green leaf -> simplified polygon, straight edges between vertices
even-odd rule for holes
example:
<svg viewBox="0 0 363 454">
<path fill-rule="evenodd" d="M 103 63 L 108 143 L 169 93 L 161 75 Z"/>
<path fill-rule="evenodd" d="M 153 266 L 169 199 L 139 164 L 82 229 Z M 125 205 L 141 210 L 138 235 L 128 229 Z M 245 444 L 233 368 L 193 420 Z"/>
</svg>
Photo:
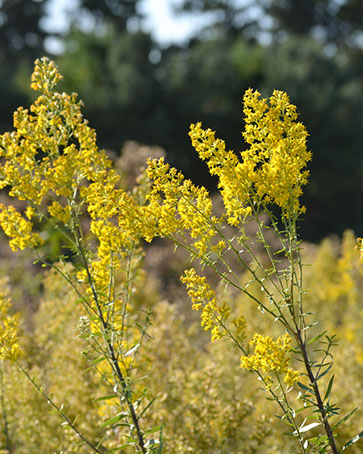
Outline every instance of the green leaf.
<svg viewBox="0 0 363 454">
<path fill-rule="evenodd" d="M 338 422 L 334 425 L 332 429 L 334 429 L 347 421 L 358 409 L 358 407 L 357 407 L 354 409 L 344 417 Z"/>
<path fill-rule="evenodd" d="M 308 343 L 309 344 L 311 344 L 319 340 L 321 337 L 325 335 L 327 331 L 325 331 L 315 337 L 309 340 Z"/>
<path fill-rule="evenodd" d="M 101 401 L 103 400 L 107 400 L 119 397 L 115 394 L 110 395 L 102 396 L 93 400 L 93 402 Z"/>
<path fill-rule="evenodd" d="M 313 390 L 308 387 L 300 382 L 297 382 L 298 386 L 308 392 L 312 394 L 314 393 Z"/>
<path fill-rule="evenodd" d="M 343 451 L 350 446 L 358 441 L 363 438 L 363 431 L 362 431 L 346 443 L 342 449 L 342 451 Z"/>
<path fill-rule="evenodd" d="M 330 380 L 328 385 L 327 390 L 324 397 L 323 402 L 324 402 L 328 399 L 329 399 L 331 391 L 332 388 L 335 375 L 333 375 Z"/>
<path fill-rule="evenodd" d="M 114 425 L 115 424 L 129 414 L 125 413 L 127 412 L 123 412 L 105 421 L 100 427 L 101 428 L 103 428 L 110 425 Z"/>
<path fill-rule="evenodd" d="M 333 363 L 331 363 L 327 368 L 327 369 L 320 374 L 320 375 L 315 378 L 315 382 L 316 382 L 322 377 L 328 373 L 333 365 Z"/>
<path fill-rule="evenodd" d="M 145 407 L 142 411 L 139 416 L 139 420 L 144 415 L 147 410 L 157 398 L 159 396 L 156 396 L 152 398 Z"/>
<path fill-rule="evenodd" d="M 304 327 L 301 331 L 304 331 L 309 329 L 312 328 L 312 327 L 317 325 L 320 324 L 320 321 L 318 321 L 313 323 L 312 323 Z"/>
<path fill-rule="evenodd" d="M 160 431 L 160 426 L 156 426 L 154 427 L 150 428 L 152 429 L 147 429 L 145 432 L 145 434 L 149 434 L 154 433 L 158 431 Z"/>
<path fill-rule="evenodd" d="M 97 364 L 105 360 L 105 356 L 100 356 L 102 357 L 99 357 L 95 359 L 90 362 L 92 364 Z"/>
<path fill-rule="evenodd" d="M 325 435 L 319 435 L 319 436 L 308 439 L 310 442 L 316 446 L 319 446 L 329 440 L 329 438 Z"/>
</svg>

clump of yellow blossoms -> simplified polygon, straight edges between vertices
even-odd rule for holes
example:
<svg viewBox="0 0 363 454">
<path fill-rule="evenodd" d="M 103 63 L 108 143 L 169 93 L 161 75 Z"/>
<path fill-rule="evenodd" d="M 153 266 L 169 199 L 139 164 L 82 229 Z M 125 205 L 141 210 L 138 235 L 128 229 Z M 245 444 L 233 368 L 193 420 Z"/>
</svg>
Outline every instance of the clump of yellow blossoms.
<svg viewBox="0 0 363 454">
<path fill-rule="evenodd" d="M 2 159 L 0 167 L 0 188 L 8 187 L 10 196 L 27 202 L 26 216 L 42 210 L 45 215 L 49 213 L 54 219 L 67 224 L 78 201 L 80 188 L 85 181 L 105 182 L 110 162 L 104 152 L 100 152 L 96 145 L 96 135 L 81 114 L 81 102 L 77 102 L 75 94 L 70 95 L 53 91 L 54 87 L 61 77 L 54 63 L 45 58 L 36 61 L 31 87 L 41 93 L 29 110 L 21 107 L 14 113 L 14 131 L 0 136 L 0 155 Z M 13 207 L 4 208 L 3 204 L 0 208 L 1 216 L 1 224 L 6 234 L 12 238 L 11 246 L 15 249 L 35 246 L 41 242 L 40 237 L 31 231 L 34 225 Z"/>
<path fill-rule="evenodd" d="M 171 167 L 164 162 L 164 158 L 149 161 L 147 172 L 148 177 L 153 180 L 153 185 L 151 190 L 147 197 L 148 205 L 145 209 L 144 214 L 145 219 L 144 234 L 146 240 L 151 241 L 152 237 L 157 235 L 165 237 L 170 237 L 177 233 L 188 231 L 193 241 L 193 245 L 198 255 L 204 255 L 215 233 L 211 225 L 211 222 L 218 224 L 219 220 L 212 214 L 212 202 L 207 190 L 203 187 L 197 187 L 189 180 L 185 179 L 182 173 Z M 145 229 L 149 225 L 149 231 Z"/>
<path fill-rule="evenodd" d="M 18 343 L 18 325 L 19 323 L 17 315 L 10 315 L 9 312 L 11 307 L 11 303 L 9 299 L 6 291 L 1 290 L 0 293 L 0 359 L 8 359 L 12 360 L 17 359 L 23 354 Z"/>
<path fill-rule="evenodd" d="M 42 243 L 41 237 L 36 233 L 32 232 L 33 224 L 29 220 L 24 218 L 12 205 L 8 207 L 3 204 L 0 204 L 0 224 L 5 234 L 12 239 L 8 242 L 12 250 L 23 249 L 30 247 L 34 247 L 37 245 Z M 29 210 L 26 215 L 29 216 Z"/>
<path fill-rule="evenodd" d="M 193 145 L 202 160 L 206 161 L 212 175 L 217 175 L 219 179 L 219 186 L 227 212 L 228 222 L 232 225 L 236 225 L 247 216 L 252 214 L 254 204 L 267 203 L 273 203 L 280 207 L 284 215 L 290 216 L 301 213 L 305 209 L 299 205 L 299 198 L 302 193 L 302 186 L 307 184 L 308 172 L 305 168 L 306 164 L 311 158 L 311 153 L 306 150 L 306 144 L 307 132 L 302 123 L 297 122 L 297 116 L 296 107 L 291 104 L 286 93 L 275 90 L 269 99 L 260 99 L 260 92 L 249 89 L 244 96 L 245 131 L 243 133 L 246 142 L 250 145 L 249 149 L 240 153 L 241 161 L 233 151 L 226 151 L 224 141 L 215 138 L 215 133 L 209 129 L 203 130 L 201 123 L 192 124 L 189 134 Z"/>
<path fill-rule="evenodd" d="M 90 230 L 96 237 L 99 243 L 98 250 L 89 267 L 90 276 L 92 276 L 94 287 L 87 290 L 91 298 L 95 298 L 94 289 L 98 294 L 99 304 L 107 300 L 110 283 L 110 271 L 119 269 L 126 250 L 132 247 L 143 232 L 140 211 L 141 209 L 130 196 L 118 187 L 120 176 L 111 168 L 112 164 L 105 152 L 97 147 L 95 131 L 90 127 L 81 112 L 82 102 L 78 101 L 76 94 L 69 95 L 55 91 L 55 87 L 62 77 L 54 63 L 45 57 L 36 61 L 31 86 L 34 90 L 39 91 L 40 95 L 29 109 L 18 108 L 14 115 L 14 131 L 0 136 L 0 188 L 8 188 L 10 196 L 25 202 L 24 212 L 19 212 L 15 207 L 0 205 L 0 224 L 6 234 L 11 238 L 10 245 L 14 250 L 37 246 L 42 243 L 42 239 L 33 229 L 33 219 L 46 217 L 74 232 L 79 230 L 80 217 L 87 211 L 91 218 Z M 80 279 L 84 278 L 85 269 Z"/>
<path fill-rule="evenodd" d="M 268 384 L 272 384 L 272 379 L 269 374 L 273 372 L 280 375 L 284 375 L 284 381 L 288 386 L 292 386 L 299 378 L 299 372 L 288 368 L 289 360 L 287 353 L 290 352 L 291 337 L 287 334 L 280 337 L 275 341 L 270 337 L 261 335 L 256 333 L 250 343 L 251 346 L 254 346 L 254 355 L 248 356 L 242 356 L 241 361 L 241 367 L 250 370 L 261 371 L 265 374 L 264 378 Z"/>
<path fill-rule="evenodd" d="M 201 319 L 201 325 L 206 330 L 211 330 L 212 341 L 222 338 L 226 334 L 222 327 L 230 314 L 230 308 L 224 303 L 218 305 L 215 291 L 210 288 L 205 276 L 199 276 L 196 272 L 194 268 L 185 271 L 185 275 L 181 277 L 182 282 L 185 284 L 192 302 L 194 310 L 202 310 Z M 236 324 L 240 327 L 241 323 Z"/>
</svg>

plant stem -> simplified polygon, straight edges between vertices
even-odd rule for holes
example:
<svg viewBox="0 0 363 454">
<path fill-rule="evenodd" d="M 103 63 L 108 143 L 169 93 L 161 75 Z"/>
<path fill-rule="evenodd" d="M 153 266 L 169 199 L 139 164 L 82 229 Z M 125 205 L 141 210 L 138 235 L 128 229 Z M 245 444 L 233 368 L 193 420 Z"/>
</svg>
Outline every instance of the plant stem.
<svg viewBox="0 0 363 454">
<path fill-rule="evenodd" d="M 326 433 L 328 437 L 330 446 L 333 454 L 338 454 L 339 452 L 336 445 L 332 429 L 331 429 L 320 393 L 318 385 L 314 377 L 304 341 L 303 340 L 299 329 L 296 333 L 299 346 L 302 354 L 305 367 L 308 376 L 311 384 L 313 388 L 316 399 L 316 403 L 319 409 L 324 427 Z"/>
<path fill-rule="evenodd" d="M 80 230 L 80 225 L 76 217 L 74 220 L 74 228 L 73 228 L 77 249 L 86 271 L 88 280 L 97 309 L 98 314 L 97 314 L 102 326 L 107 349 L 110 356 L 113 368 L 121 384 L 123 393 L 125 397 L 137 435 L 138 443 L 142 453 L 146 454 L 146 450 L 142 432 L 141 431 L 138 418 L 135 411 L 132 401 L 132 397 L 129 388 L 120 368 L 118 359 L 111 341 L 108 335 L 109 330 L 107 320 L 105 320 L 99 301 L 97 291 L 94 284 L 90 269 L 89 268 L 87 259 L 84 253 L 84 250 L 80 240 L 82 240 L 82 233 Z"/>
<path fill-rule="evenodd" d="M 43 390 L 35 381 L 30 375 L 26 369 L 21 365 L 19 361 L 15 360 L 17 365 L 22 372 L 33 385 L 36 389 L 53 407 L 57 412 L 65 421 L 80 438 L 94 451 L 99 454 L 105 453 L 99 449 L 83 435 L 64 413 L 61 408 L 57 406 L 53 400 Z"/>
</svg>

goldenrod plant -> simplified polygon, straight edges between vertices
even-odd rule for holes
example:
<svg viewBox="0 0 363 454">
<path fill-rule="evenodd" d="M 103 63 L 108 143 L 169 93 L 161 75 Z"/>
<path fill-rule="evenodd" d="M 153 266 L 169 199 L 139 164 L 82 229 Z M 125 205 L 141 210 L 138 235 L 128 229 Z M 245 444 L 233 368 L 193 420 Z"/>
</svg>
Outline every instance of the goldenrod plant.
<svg viewBox="0 0 363 454">
<path fill-rule="evenodd" d="M 31 87 L 41 93 L 29 110 L 20 107 L 14 114 L 14 131 L 0 136 L 0 187 L 9 189 L 9 196 L 24 202 L 21 211 L 13 206 L 0 205 L 0 224 L 9 238 L 12 250 L 32 248 L 40 261 L 47 267 L 47 259 L 39 248 L 47 242 L 42 236 L 41 227 L 47 222 L 57 229 L 64 238 L 63 246 L 70 251 L 59 258 L 58 263 L 51 264 L 65 279 L 77 295 L 84 312 L 81 330 L 88 347 L 86 354 L 92 366 L 98 371 L 102 382 L 108 386 L 109 392 L 104 398 L 118 400 L 117 412 L 101 424 L 111 431 L 123 429 L 125 436 L 119 448 L 134 447 L 136 451 L 144 453 L 162 452 L 161 427 L 143 428 L 141 418 L 150 406 L 151 399 L 146 389 L 135 391 L 135 360 L 150 320 L 150 313 L 132 313 L 133 282 L 139 269 L 141 231 L 131 217 L 139 208 L 135 201 L 123 190 L 118 187 L 120 177 L 111 167 L 111 162 L 104 151 L 97 149 L 95 131 L 89 127 L 81 112 L 81 102 L 77 101 L 76 94 L 59 93 L 54 89 L 62 77 L 55 64 L 46 58 L 36 61 Z M 66 423 L 91 450 L 100 453 L 104 452 L 104 439 L 88 439 L 78 428 L 77 424 L 68 417 L 61 404 L 55 402 L 43 387 L 18 360 L 14 358 L 26 376 L 62 417 Z M 75 267 L 69 267 L 66 262 L 72 259 Z M 11 352 L 5 341 L 4 348 Z"/>
<path fill-rule="evenodd" d="M 287 95 L 276 90 L 269 99 L 262 98 L 259 92 L 249 89 L 244 96 L 245 129 L 242 136 L 250 147 L 238 154 L 225 148 L 225 142 L 215 137 L 215 133 L 209 129 L 203 129 L 201 123 L 192 124 L 189 135 L 200 158 L 207 163 L 210 173 L 218 177 L 218 186 L 226 210 L 218 217 L 213 212 L 212 200 L 204 187 L 197 187 L 180 172 L 168 165 L 163 159 L 149 161 L 148 174 L 153 181 L 153 186 L 148 196 L 149 204 L 145 209 L 151 232 L 147 232 L 146 239 L 158 236 L 170 238 L 176 245 L 184 248 L 204 267 L 211 269 L 226 286 L 230 286 L 248 297 L 259 311 L 268 315 L 280 326 L 281 334 L 275 339 L 265 333 L 255 333 L 252 338 L 247 338 L 246 327 L 248 323 L 243 314 L 233 313 L 227 298 L 218 297 L 205 276 L 190 267 L 181 278 L 188 290 L 194 309 L 201 311 L 201 325 L 211 332 L 212 341 L 226 337 L 239 349 L 241 367 L 255 373 L 279 408 L 279 416 L 289 426 L 286 434 L 295 439 L 302 453 L 316 452 L 337 454 L 359 440 L 363 436 L 362 432 L 339 448 L 336 439 L 341 425 L 357 410 L 353 409 L 339 419 L 340 410 L 333 400 L 332 350 L 336 343 L 336 337 L 323 331 L 316 334 L 312 328 L 318 323 L 318 318 L 305 303 L 304 267 L 297 225 L 305 210 L 300 201 L 303 186 L 308 182 L 307 164 L 312 158 L 306 146 L 307 133 Z M 245 226 L 254 221 L 258 229 L 255 236 L 249 237 Z M 268 239 L 271 230 L 279 242 L 279 250 L 273 250 Z M 263 297 L 257 297 L 250 289 L 253 282 L 259 286 Z M 256 253 L 255 242 L 263 246 L 264 255 L 260 256 Z M 228 225 L 234 228 L 232 235 L 226 234 Z"/>
<path fill-rule="evenodd" d="M 361 331 L 359 326 L 362 274 L 353 233 L 346 232 L 340 251 L 327 239 L 313 255 L 302 245 L 297 226 L 306 210 L 300 201 L 303 187 L 308 183 L 307 165 L 312 157 L 306 146 L 307 133 L 286 93 L 276 91 L 266 100 L 256 91 L 248 90 L 244 97 L 245 130 L 243 134 L 249 148 L 238 154 L 227 150 L 224 142 L 199 123 L 191 125 L 190 136 L 195 149 L 217 180 L 223 209 L 221 213 L 205 188 L 196 186 L 162 158 L 149 161 L 147 172 L 132 191 L 126 190 L 108 155 L 97 147 L 95 133 L 83 117 L 78 97 L 55 91 L 61 76 L 53 62 L 45 58 L 36 61 L 31 87 L 41 93 L 29 109 L 19 108 L 14 115 L 14 131 L 0 136 L 0 185 L 16 203 L 0 203 L 0 223 L 13 250 L 31 248 L 39 264 L 51 268 L 43 281 L 43 297 L 32 321 L 31 335 L 18 334 L 18 317 L 11 314 L 7 289 L 0 296 L 0 405 L 2 417 L 1 449 L 9 453 L 25 452 L 102 453 L 118 452 L 151 454 L 162 453 L 165 437 L 170 454 L 213 453 L 279 454 L 289 452 L 336 454 L 348 449 L 356 454 L 362 434 L 354 418 L 362 373 Z M 212 344 L 196 330 L 192 314 L 178 301 L 162 301 L 143 269 L 143 244 L 162 236 L 190 254 L 195 263 L 181 277 L 192 301 L 192 308 L 201 313 L 201 326 L 211 334 Z M 54 262 L 49 255 L 49 228 L 60 234 L 62 253 Z M 345 353 L 355 360 L 347 371 Z M 338 333 L 341 345 L 336 349 Z"/>
</svg>

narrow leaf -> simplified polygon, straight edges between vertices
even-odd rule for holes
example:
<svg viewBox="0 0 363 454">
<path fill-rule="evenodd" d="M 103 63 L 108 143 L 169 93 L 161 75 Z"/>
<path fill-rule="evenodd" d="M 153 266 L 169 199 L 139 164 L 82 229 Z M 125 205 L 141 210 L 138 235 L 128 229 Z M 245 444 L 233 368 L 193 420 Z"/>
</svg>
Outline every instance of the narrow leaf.
<svg viewBox="0 0 363 454">
<path fill-rule="evenodd" d="M 333 363 L 331 363 L 327 368 L 326 370 L 322 372 L 319 376 L 315 378 L 315 382 L 316 382 L 322 377 L 328 373 L 333 365 Z"/>
<path fill-rule="evenodd" d="M 334 425 L 332 429 L 334 429 L 347 421 L 355 412 L 358 408 L 357 406 L 355 409 L 354 409 L 344 417 L 337 423 Z"/>
<path fill-rule="evenodd" d="M 312 394 L 313 394 L 313 390 L 308 387 L 300 382 L 297 382 L 298 386 L 308 392 Z"/>
<path fill-rule="evenodd" d="M 308 343 L 309 344 L 311 344 L 319 340 L 321 337 L 325 335 L 327 331 L 325 331 L 315 337 L 309 340 Z"/>
<path fill-rule="evenodd" d="M 125 413 L 127 412 L 123 412 L 105 421 L 100 427 L 101 428 L 111 425 L 113 425 L 115 424 L 129 414 Z"/>
<path fill-rule="evenodd" d="M 362 431 L 346 443 L 342 449 L 342 451 L 343 451 L 350 446 L 358 441 L 363 438 L 363 431 Z"/>
<path fill-rule="evenodd" d="M 131 355 L 137 351 L 140 345 L 139 343 L 137 344 L 129 350 L 127 352 L 124 356 L 125 357 L 127 357 Z"/>
<path fill-rule="evenodd" d="M 301 427 L 299 430 L 300 433 L 303 433 L 308 431 L 315 427 L 319 426 L 320 425 L 322 424 L 319 422 L 314 422 L 316 423 L 312 423 L 304 427 Z"/>
<path fill-rule="evenodd" d="M 99 397 L 93 400 L 93 402 L 101 401 L 103 400 L 107 400 L 115 398 L 119 397 L 118 396 L 114 394 L 110 395 L 107 395 Z"/>
<path fill-rule="evenodd" d="M 145 432 L 145 434 L 149 434 L 154 433 L 158 431 L 160 431 L 160 426 L 156 426 L 154 427 L 150 428 L 152 429 L 147 429 Z"/>
<path fill-rule="evenodd" d="M 333 375 L 330 380 L 328 385 L 327 390 L 324 397 L 323 402 L 324 402 L 328 399 L 329 399 L 333 384 L 334 378 L 335 376 Z"/>
</svg>

